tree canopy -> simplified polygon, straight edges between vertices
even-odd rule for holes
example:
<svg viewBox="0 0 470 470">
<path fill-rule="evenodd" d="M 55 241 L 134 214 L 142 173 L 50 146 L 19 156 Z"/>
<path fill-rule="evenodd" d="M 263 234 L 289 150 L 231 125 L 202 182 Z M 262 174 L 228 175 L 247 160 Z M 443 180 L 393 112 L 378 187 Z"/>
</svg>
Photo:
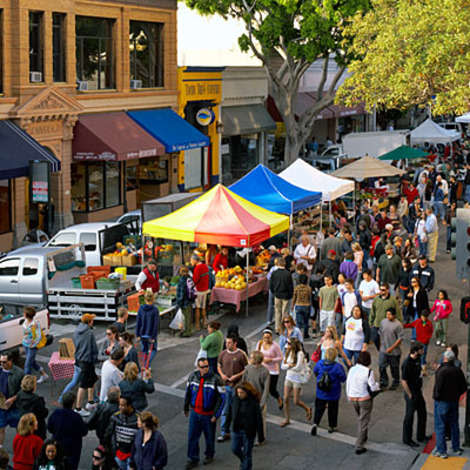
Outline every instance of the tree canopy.
<svg viewBox="0 0 470 470">
<path fill-rule="evenodd" d="M 238 39 L 242 51 L 251 51 L 262 63 L 267 72 L 270 88 L 270 93 L 283 117 L 286 128 L 286 144 L 285 157 L 287 161 L 297 158 L 299 149 L 311 135 L 312 124 L 321 110 L 333 103 L 336 85 L 345 71 L 349 58 L 347 47 L 348 39 L 343 36 L 344 27 L 348 24 L 348 19 L 359 11 L 366 10 L 369 6 L 369 0 L 185 0 L 187 5 L 204 14 L 217 14 L 242 20 L 246 26 L 246 32 Z M 323 60 L 322 76 L 317 94 L 316 104 L 299 116 L 295 115 L 293 107 L 301 78 L 315 60 Z M 339 66 L 333 77 L 328 77 L 328 64 L 329 60 L 335 60 Z"/>
<path fill-rule="evenodd" d="M 468 0 L 372 0 L 372 8 L 365 14 L 357 14 L 345 30 L 345 37 L 352 41 L 348 45 L 349 52 L 355 56 L 347 68 L 351 75 L 347 78 L 337 94 L 337 100 L 350 106 L 364 101 L 369 110 L 375 105 L 391 108 L 405 109 L 415 105 L 422 107 L 430 106 L 433 114 L 461 113 L 468 111 L 470 102 L 470 8 Z"/>
</svg>

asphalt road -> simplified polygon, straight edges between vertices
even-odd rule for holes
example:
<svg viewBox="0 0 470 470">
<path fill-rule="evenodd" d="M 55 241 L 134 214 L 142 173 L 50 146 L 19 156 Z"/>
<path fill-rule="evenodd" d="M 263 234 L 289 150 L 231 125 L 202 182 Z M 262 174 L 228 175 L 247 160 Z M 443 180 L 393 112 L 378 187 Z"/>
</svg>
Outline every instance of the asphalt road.
<svg viewBox="0 0 470 470">
<path fill-rule="evenodd" d="M 342 397 L 340 405 L 338 433 L 328 434 L 325 429 L 327 425 L 325 416 L 317 437 L 309 436 L 310 426 L 305 421 L 305 413 L 299 409 L 292 410 L 293 423 L 286 428 L 280 428 L 281 413 L 273 399 L 268 402 L 268 418 L 267 445 L 254 449 L 254 469 L 309 469 L 317 467 L 359 469 L 369 468 L 390 469 L 405 469 L 410 468 L 422 449 L 415 450 L 401 444 L 401 432 L 404 413 L 403 390 L 388 391 L 376 397 L 369 433 L 368 452 L 360 456 L 355 456 L 353 445 L 356 433 L 356 419 L 351 405 Z M 174 337 L 168 329 L 164 328 L 159 339 L 159 350 L 151 368 L 157 391 L 149 397 L 149 409 L 159 417 L 161 430 L 167 440 L 169 452 L 169 469 L 183 469 L 186 461 L 187 430 L 188 423 L 182 412 L 183 396 L 186 377 L 194 369 L 194 361 L 199 349 L 198 337 L 186 338 Z M 447 288 L 456 310 L 450 321 L 449 338 L 461 346 L 462 358 L 466 358 L 466 341 L 467 329 L 458 321 L 458 308 L 461 296 L 470 290 L 468 286 L 455 279 L 455 264 L 444 251 L 443 231 L 442 227 L 437 261 L 433 266 L 436 272 L 436 288 Z M 249 316 L 228 309 L 219 314 L 224 334 L 229 323 L 237 323 L 251 349 L 261 335 L 265 320 L 265 299 L 261 297 L 250 302 Z M 230 443 L 216 444 L 216 458 L 211 467 L 215 469 L 238 469 L 238 459 L 230 452 Z M 39 386 L 39 393 L 44 396 L 51 410 L 57 405 L 56 400 L 66 381 L 54 383 L 50 380 Z M 80 469 L 90 469 L 92 452 L 98 441 L 92 431 L 84 440 Z M 433 421 L 431 393 L 434 380 L 432 376 L 425 378 L 425 394 L 428 412 L 428 433 L 432 432 Z M 71 336 L 75 327 L 74 323 L 54 321 L 52 328 L 56 339 Z M 303 398 L 306 403 L 314 407 L 314 386 L 312 382 L 304 387 Z M 39 360 L 46 364 L 51 353 L 59 348 L 56 341 L 40 353 Z M 438 358 L 442 349 L 432 345 L 428 353 L 428 363 Z M 10 452 L 14 431 L 8 428 L 5 448 Z M 105 325 L 97 324 L 95 331 L 98 339 L 104 339 Z M 374 347 L 370 347 L 376 374 L 378 358 Z M 305 344 L 307 351 L 312 352 L 315 346 L 311 340 Z M 410 335 L 407 331 L 403 354 L 407 352 Z"/>
</svg>

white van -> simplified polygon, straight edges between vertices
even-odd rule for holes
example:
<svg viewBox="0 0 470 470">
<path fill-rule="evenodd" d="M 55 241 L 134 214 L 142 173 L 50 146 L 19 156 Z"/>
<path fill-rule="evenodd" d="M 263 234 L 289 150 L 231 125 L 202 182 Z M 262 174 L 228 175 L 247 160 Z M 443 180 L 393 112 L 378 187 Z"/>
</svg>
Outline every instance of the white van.
<svg viewBox="0 0 470 470">
<path fill-rule="evenodd" d="M 86 266 L 96 266 L 102 264 L 102 255 L 114 251 L 116 242 L 123 242 L 124 237 L 131 234 L 127 225 L 114 222 L 101 222 L 97 223 L 85 223 L 71 226 L 59 231 L 46 245 L 48 247 L 65 247 L 78 244 L 83 243 L 85 251 L 85 260 Z"/>
</svg>

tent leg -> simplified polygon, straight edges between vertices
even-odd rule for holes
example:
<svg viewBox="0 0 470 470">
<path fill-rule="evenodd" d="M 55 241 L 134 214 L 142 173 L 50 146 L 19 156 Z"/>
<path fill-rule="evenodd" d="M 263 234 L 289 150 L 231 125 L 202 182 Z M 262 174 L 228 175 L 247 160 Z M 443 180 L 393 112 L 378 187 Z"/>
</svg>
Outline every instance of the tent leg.
<svg viewBox="0 0 470 470">
<path fill-rule="evenodd" d="M 323 208 L 323 200 L 322 198 L 320 205 L 320 234 L 322 231 L 322 222 L 323 216 L 322 218 Z M 321 249 L 317 240 L 317 248 L 318 254 L 317 259 L 320 259 L 320 251 Z"/>
<path fill-rule="evenodd" d="M 248 317 L 249 311 L 249 266 L 249 252 L 246 257 L 247 258 L 246 263 L 246 282 L 247 286 L 246 289 L 246 317 Z"/>
<path fill-rule="evenodd" d="M 289 217 L 289 224 L 288 237 L 287 246 L 288 244 L 288 248 L 290 251 L 291 234 L 291 229 L 293 222 L 293 218 L 292 213 Z"/>
<path fill-rule="evenodd" d="M 356 182 L 354 182 L 353 201 L 353 223 L 354 227 L 353 232 L 355 237 L 357 235 L 356 230 L 356 195 L 355 197 L 356 191 Z"/>
<path fill-rule="evenodd" d="M 328 216 L 329 227 L 331 227 L 331 199 L 329 202 L 329 218 Z"/>
</svg>

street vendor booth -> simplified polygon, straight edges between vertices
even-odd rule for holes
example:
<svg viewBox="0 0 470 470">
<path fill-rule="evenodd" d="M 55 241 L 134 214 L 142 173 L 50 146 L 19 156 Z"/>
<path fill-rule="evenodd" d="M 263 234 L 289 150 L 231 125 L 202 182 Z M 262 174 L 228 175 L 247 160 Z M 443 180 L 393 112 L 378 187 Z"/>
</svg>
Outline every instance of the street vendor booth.
<svg viewBox="0 0 470 470">
<path fill-rule="evenodd" d="M 192 202 L 180 209 L 170 214 L 143 224 L 143 236 L 170 239 L 191 242 L 245 248 L 250 248 L 284 231 L 289 229 L 289 218 L 262 208 L 242 198 L 224 186 L 219 184 Z M 265 277 L 260 277 L 250 283 L 249 266 L 245 272 L 247 283 L 238 279 L 236 289 L 226 288 L 222 285 L 212 289 L 211 298 L 211 303 L 216 301 L 235 304 L 238 310 L 242 301 L 266 289 L 267 281 Z"/>
<path fill-rule="evenodd" d="M 459 132 L 452 130 L 445 129 L 429 118 L 410 133 L 410 140 L 412 144 L 424 143 L 426 142 L 434 144 L 440 143 L 445 144 L 449 144 L 461 138 L 461 136 Z"/>
<path fill-rule="evenodd" d="M 397 161 L 404 160 L 411 160 L 423 158 L 426 158 L 429 154 L 418 148 L 414 148 L 404 145 L 397 148 L 378 157 L 381 160 Z"/>
</svg>

